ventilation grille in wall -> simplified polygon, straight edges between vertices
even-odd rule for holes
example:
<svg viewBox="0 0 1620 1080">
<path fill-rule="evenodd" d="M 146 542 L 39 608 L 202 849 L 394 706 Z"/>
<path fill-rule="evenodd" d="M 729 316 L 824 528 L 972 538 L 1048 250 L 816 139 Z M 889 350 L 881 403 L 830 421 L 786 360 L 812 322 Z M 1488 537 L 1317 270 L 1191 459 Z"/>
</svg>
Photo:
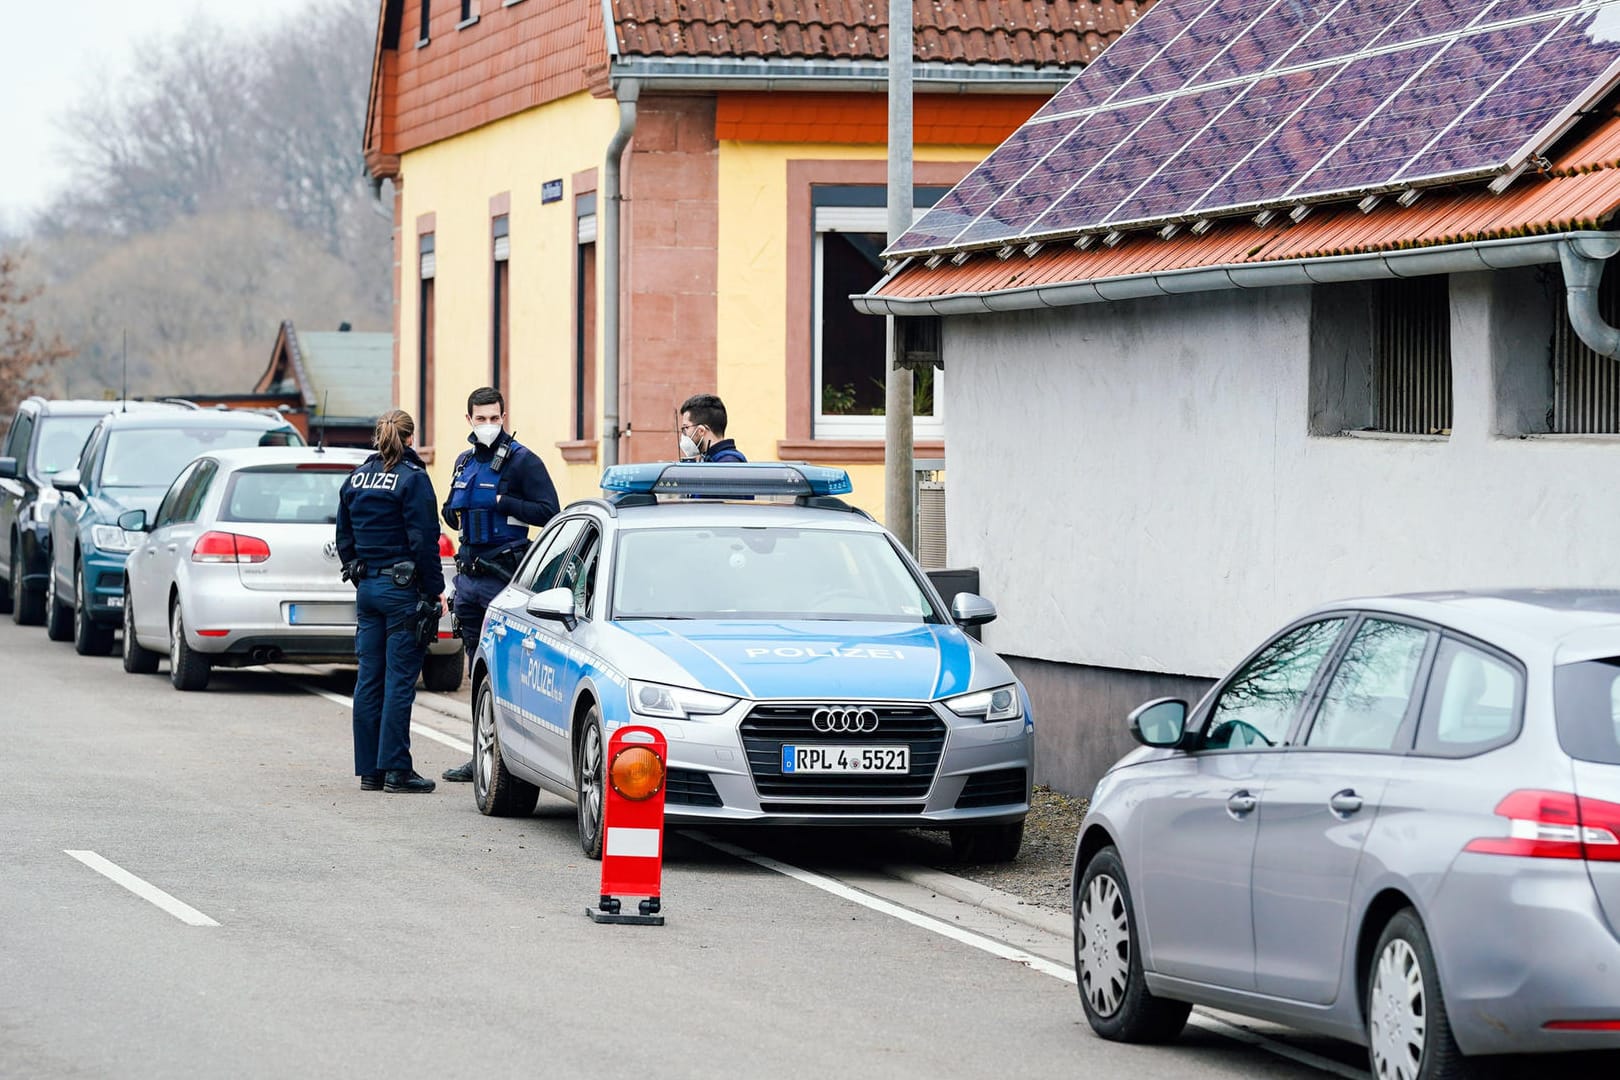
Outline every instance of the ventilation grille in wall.
<svg viewBox="0 0 1620 1080">
<path fill-rule="evenodd" d="M 1575 333 L 1570 323 L 1566 305 L 1561 295 L 1556 314 L 1552 354 L 1553 396 L 1549 430 L 1561 434 L 1620 433 L 1620 361 L 1599 355 L 1586 346 Z M 1604 321 L 1613 326 L 1620 322 L 1620 274 L 1605 272 L 1599 294 L 1599 305 Z"/>
<path fill-rule="evenodd" d="M 915 550 L 918 562 L 925 569 L 938 569 L 947 567 L 945 486 L 943 470 L 917 470 L 915 516 L 916 541 Z"/>
<path fill-rule="evenodd" d="M 1374 300 L 1373 369 L 1376 411 L 1374 428 L 1379 431 L 1424 435 L 1449 435 L 1452 423 L 1452 382 L 1449 280 L 1444 274 L 1377 283 Z"/>
</svg>

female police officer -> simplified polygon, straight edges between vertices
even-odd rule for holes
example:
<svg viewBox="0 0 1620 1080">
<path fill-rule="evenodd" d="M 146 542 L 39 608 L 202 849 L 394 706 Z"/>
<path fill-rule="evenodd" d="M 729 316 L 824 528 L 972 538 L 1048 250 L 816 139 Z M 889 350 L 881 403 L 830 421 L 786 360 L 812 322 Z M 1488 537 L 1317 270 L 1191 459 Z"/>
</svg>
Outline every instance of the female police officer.
<svg viewBox="0 0 1620 1080">
<path fill-rule="evenodd" d="M 359 667 L 353 700 L 353 729 L 356 773 L 364 790 L 416 793 L 433 792 L 436 783 L 415 773 L 411 759 L 409 729 L 416 684 L 426 652 L 415 631 L 419 604 L 437 599 L 434 620 L 443 609 L 444 582 L 439 554 L 436 498 L 422 462 L 408 444 L 414 432 L 414 420 L 402 410 L 392 410 L 378 419 L 373 440 L 378 452 L 357 468 L 341 489 L 335 539 L 346 577 L 357 587 L 357 654 Z"/>
</svg>

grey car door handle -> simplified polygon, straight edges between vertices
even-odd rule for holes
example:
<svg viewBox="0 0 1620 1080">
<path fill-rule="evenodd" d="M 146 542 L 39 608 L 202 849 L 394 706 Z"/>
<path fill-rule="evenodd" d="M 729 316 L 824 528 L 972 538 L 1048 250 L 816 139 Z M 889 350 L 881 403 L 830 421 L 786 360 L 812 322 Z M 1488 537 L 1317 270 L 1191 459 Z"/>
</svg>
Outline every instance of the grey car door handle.
<svg viewBox="0 0 1620 1080">
<path fill-rule="evenodd" d="M 170 544 L 166 546 L 169 553 L 175 553 L 177 550 L 177 544 Z"/>
<path fill-rule="evenodd" d="M 1344 789 L 1331 796 L 1329 802 L 1330 809 L 1336 814 L 1347 816 L 1356 813 L 1362 808 L 1364 801 L 1353 789 Z"/>
<path fill-rule="evenodd" d="M 1230 813 L 1235 816 L 1241 816 L 1253 812 L 1258 804 L 1258 799 L 1246 790 L 1239 790 L 1231 795 L 1227 801 L 1227 807 Z"/>
</svg>

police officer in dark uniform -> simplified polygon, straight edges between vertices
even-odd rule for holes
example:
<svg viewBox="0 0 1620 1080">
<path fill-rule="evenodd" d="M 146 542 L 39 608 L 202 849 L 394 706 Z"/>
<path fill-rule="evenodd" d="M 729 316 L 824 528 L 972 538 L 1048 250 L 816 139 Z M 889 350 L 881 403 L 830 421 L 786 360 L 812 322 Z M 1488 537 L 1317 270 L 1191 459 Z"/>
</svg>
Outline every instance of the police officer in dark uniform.
<svg viewBox="0 0 1620 1080">
<path fill-rule="evenodd" d="M 699 394 L 688 398 L 681 406 L 679 412 L 680 423 L 679 432 L 680 453 L 683 459 L 719 463 L 748 461 L 737 447 L 734 440 L 726 437 L 728 417 L 725 405 L 718 396 L 711 394 Z"/>
<path fill-rule="evenodd" d="M 356 587 L 358 673 L 352 702 L 355 767 L 362 789 L 401 793 L 433 792 L 436 783 L 415 773 L 410 752 L 410 723 L 416 683 L 425 659 L 425 634 L 435 631 L 445 601 L 434 491 L 421 460 L 409 446 L 415 421 L 402 410 L 392 410 L 378 420 L 373 441 L 378 450 L 346 480 L 341 491 L 336 526 L 336 542 L 345 578 Z"/>
<path fill-rule="evenodd" d="M 472 446 L 456 459 L 449 496 L 443 506 L 443 521 L 461 533 L 454 590 L 454 612 L 464 643 L 469 671 L 477 649 L 488 605 L 510 580 L 529 543 L 528 526 L 544 527 L 559 510 L 557 491 L 542 460 L 506 431 L 506 409 L 503 395 L 494 387 L 481 387 L 469 395 L 467 416 Z M 444 780 L 466 782 L 474 777 L 472 761 L 442 773 Z"/>
</svg>

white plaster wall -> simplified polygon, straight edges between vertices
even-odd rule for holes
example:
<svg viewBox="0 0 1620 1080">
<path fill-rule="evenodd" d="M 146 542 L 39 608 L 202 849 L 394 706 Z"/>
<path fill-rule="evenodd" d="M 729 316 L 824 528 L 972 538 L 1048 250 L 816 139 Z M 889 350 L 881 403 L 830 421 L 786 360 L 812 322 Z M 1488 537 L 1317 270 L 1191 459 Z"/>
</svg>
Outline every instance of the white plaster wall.
<svg viewBox="0 0 1620 1080">
<path fill-rule="evenodd" d="M 984 639 L 1003 653 L 1060 661 L 1190 675 L 1217 676 L 1274 629 L 1310 604 L 1335 598 L 1385 592 L 1504 585 L 1620 585 L 1619 441 L 1496 437 L 1489 274 L 1452 278 L 1454 427 L 1448 442 L 1308 436 L 1309 290 L 1226 291 L 1159 300 L 945 320 L 951 427 L 947 492 L 950 562 L 981 569 L 982 588 L 1002 612 Z M 1522 342 L 1527 337 L 1505 326 L 1497 339 Z M 1539 354 L 1500 360 L 1541 364 Z"/>
</svg>

